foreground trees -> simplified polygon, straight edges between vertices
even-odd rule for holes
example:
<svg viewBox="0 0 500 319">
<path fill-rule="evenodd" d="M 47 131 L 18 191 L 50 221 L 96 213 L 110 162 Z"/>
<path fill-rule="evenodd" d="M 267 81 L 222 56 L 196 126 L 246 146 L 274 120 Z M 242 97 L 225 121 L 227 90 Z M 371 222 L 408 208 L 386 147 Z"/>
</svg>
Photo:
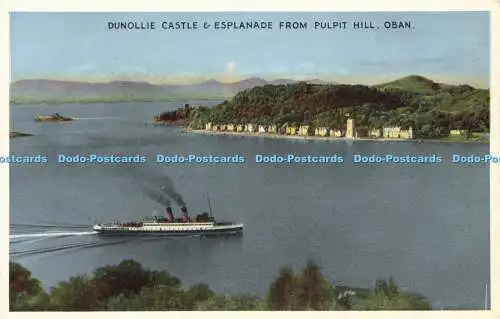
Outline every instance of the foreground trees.
<svg viewBox="0 0 500 319">
<path fill-rule="evenodd" d="M 145 269 L 135 260 L 125 260 L 118 264 L 97 268 L 91 276 L 76 276 L 60 283 L 57 287 L 51 288 L 50 293 L 45 292 L 37 279 L 31 277 L 31 272 L 17 263 L 10 262 L 10 311 L 86 311 L 97 310 L 132 311 L 189 310 L 429 310 L 431 304 L 422 296 L 414 293 L 400 292 L 393 280 L 378 280 L 373 290 L 352 288 L 332 285 L 323 275 L 319 267 L 311 260 L 298 275 L 290 268 L 282 268 L 270 286 L 267 295 L 263 297 L 239 294 L 229 296 L 217 294 L 204 284 L 197 284 L 187 289 L 183 288 L 179 279 L 164 271 L 153 271 Z"/>
</svg>

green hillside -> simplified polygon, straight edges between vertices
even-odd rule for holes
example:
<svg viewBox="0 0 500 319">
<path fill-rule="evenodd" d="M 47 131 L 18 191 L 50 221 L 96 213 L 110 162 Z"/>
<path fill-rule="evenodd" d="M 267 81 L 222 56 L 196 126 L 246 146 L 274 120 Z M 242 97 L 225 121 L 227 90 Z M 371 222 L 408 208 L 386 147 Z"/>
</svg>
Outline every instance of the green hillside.
<svg viewBox="0 0 500 319">
<path fill-rule="evenodd" d="M 302 82 L 289 85 L 268 85 L 256 87 L 236 94 L 234 98 L 213 108 L 199 108 L 191 114 L 191 128 L 203 128 L 205 123 L 211 122 L 219 124 L 234 123 L 276 124 L 280 126 L 286 123 L 305 124 L 316 126 L 326 126 L 344 129 L 347 116 L 355 119 L 358 126 L 370 128 L 379 128 L 385 125 L 398 125 L 404 127 L 412 126 L 424 137 L 430 137 L 444 135 L 451 129 L 461 129 L 480 132 L 489 131 L 489 90 L 477 89 L 467 85 L 452 85 L 440 84 L 420 76 L 409 76 L 399 80 L 375 86 L 353 85 L 319 85 Z"/>
<path fill-rule="evenodd" d="M 411 92 L 420 93 L 432 93 L 437 91 L 441 89 L 442 85 L 424 77 L 417 75 L 412 75 L 393 81 L 374 86 L 379 89 L 394 89 Z"/>
</svg>

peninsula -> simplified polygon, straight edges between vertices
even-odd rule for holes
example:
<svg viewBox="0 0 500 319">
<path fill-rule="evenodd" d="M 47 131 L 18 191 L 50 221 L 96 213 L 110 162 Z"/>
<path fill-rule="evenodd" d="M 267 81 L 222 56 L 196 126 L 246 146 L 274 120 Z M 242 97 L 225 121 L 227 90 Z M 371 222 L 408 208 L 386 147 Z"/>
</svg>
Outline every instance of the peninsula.
<svg viewBox="0 0 500 319">
<path fill-rule="evenodd" d="M 412 75 L 398 80 L 374 86 L 337 84 L 314 84 L 303 82 L 288 84 L 259 86 L 236 94 L 233 98 L 213 107 L 197 107 L 189 112 L 189 130 L 193 132 L 201 132 L 213 134 L 227 134 L 258 135 L 279 137 L 322 138 L 342 138 L 392 140 L 427 140 L 484 142 L 488 141 L 490 120 L 489 103 L 490 95 L 488 89 L 480 89 L 467 85 L 450 85 L 439 83 L 418 75 Z"/>
</svg>

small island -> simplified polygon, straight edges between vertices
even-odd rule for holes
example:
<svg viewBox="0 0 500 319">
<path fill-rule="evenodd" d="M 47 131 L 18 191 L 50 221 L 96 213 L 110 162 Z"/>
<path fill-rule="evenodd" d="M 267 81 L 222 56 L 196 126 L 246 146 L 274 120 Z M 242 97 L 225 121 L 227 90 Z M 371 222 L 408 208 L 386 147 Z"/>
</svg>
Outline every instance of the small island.
<svg viewBox="0 0 500 319">
<path fill-rule="evenodd" d="M 11 132 L 10 133 L 10 138 L 15 138 L 22 137 L 33 136 L 33 134 L 18 132 L 13 131 Z"/>
<path fill-rule="evenodd" d="M 58 113 L 55 113 L 49 116 L 39 116 L 35 118 L 35 121 L 38 122 L 60 122 L 73 121 L 74 119 L 75 118 L 67 117 L 63 116 Z"/>
</svg>

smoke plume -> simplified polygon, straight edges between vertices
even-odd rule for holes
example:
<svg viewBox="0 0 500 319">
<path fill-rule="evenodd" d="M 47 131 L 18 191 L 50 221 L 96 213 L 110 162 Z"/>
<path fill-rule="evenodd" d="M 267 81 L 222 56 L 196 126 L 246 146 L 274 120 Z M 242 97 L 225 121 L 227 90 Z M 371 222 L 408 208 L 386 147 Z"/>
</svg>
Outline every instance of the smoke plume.
<svg viewBox="0 0 500 319">
<path fill-rule="evenodd" d="M 172 181 L 169 177 L 165 176 L 162 179 L 162 184 L 160 188 L 163 191 L 178 205 L 181 207 L 185 207 L 186 205 L 181 194 L 177 192 Z"/>
<path fill-rule="evenodd" d="M 172 206 L 171 205 L 171 200 L 165 195 L 157 191 L 154 191 L 150 189 L 145 189 L 145 193 L 148 197 L 162 205 L 166 207 Z"/>
<path fill-rule="evenodd" d="M 165 206 L 170 206 L 170 199 L 172 199 L 175 203 L 181 207 L 185 207 L 186 205 L 181 194 L 176 190 L 172 181 L 168 176 L 162 175 L 164 176 L 156 176 L 151 178 L 148 183 L 151 187 L 148 187 L 146 192 L 147 196 L 161 204 Z M 168 205 L 166 204 L 168 200 Z M 153 188 L 154 190 L 150 189 Z"/>
</svg>

